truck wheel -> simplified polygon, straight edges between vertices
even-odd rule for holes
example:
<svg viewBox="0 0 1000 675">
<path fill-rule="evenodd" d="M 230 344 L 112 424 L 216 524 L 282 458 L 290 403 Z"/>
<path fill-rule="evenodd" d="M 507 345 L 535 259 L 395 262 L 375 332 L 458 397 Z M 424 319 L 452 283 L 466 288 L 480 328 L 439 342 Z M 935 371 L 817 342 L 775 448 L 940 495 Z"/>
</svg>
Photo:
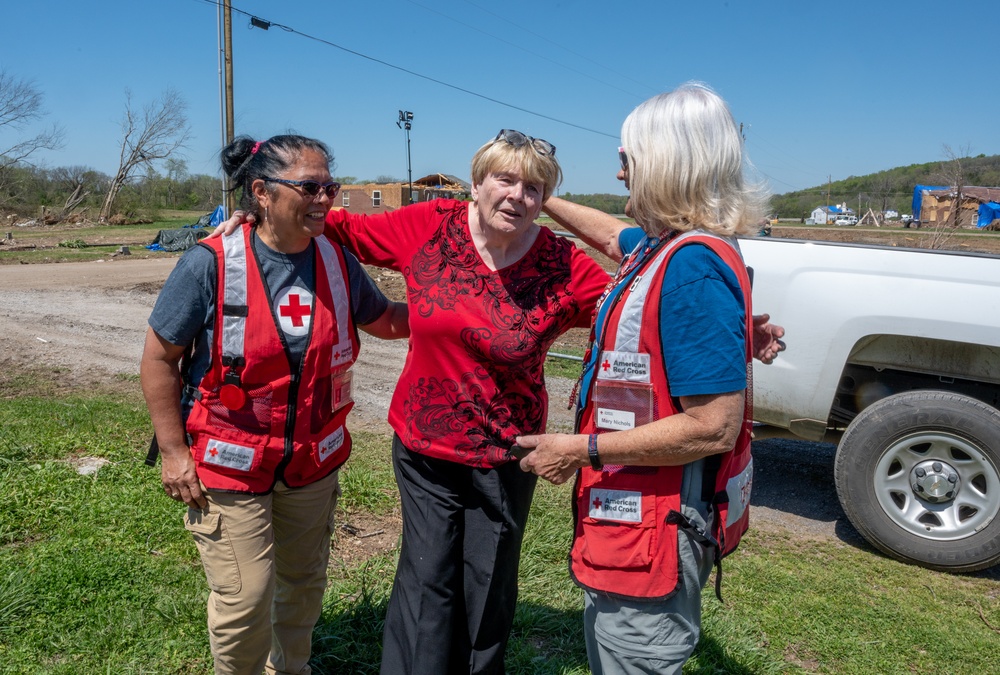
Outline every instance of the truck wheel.
<svg viewBox="0 0 1000 675">
<path fill-rule="evenodd" d="M 969 572 L 987 568 L 1000 561 L 1000 411 L 974 398 L 943 391 L 912 391 L 885 398 L 863 410 L 849 425 L 838 447 L 835 464 L 835 478 L 838 497 L 849 520 L 872 545 L 894 558 L 940 571 Z"/>
</svg>

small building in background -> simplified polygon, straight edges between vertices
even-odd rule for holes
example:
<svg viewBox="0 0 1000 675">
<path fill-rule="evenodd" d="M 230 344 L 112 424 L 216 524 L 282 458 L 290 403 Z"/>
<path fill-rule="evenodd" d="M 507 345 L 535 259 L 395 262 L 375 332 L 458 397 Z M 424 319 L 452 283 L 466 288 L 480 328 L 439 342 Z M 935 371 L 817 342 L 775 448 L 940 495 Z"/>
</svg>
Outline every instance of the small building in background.
<svg viewBox="0 0 1000 675">
<path fill-rule="evenodd" d="M 366 214 L 372 214 L 390 212 L 405 204 L 404 200 L 408 188 L 407 184 L 399 183 L 370 183 L 361 185 L 343 185 L 332 205 L 335 208 L 345 208 L 353 213 Z"/>
<path fill-rule="evenodd" d="M 818 207 L 811 212 L 810 217 L 816 225 L 831 224 L 839 217 L 847 215 L 854 215 L 854 211 L 845 204 L 838 204 L 840 205 L 824 206 Z"/>
<path fill-rule="evenodd" d="M 989 226 L 990 222 L 980 223 L 988 216 L 981 216 L 981 212 L 985 213 L 984 205 L 1000 202 L 1000 187 L 965 186 L 961 187 L 942 187 L 917 186 L 920 190 L 914 193 L 914 218 L 919 220 L 921 225 L 972 228 Z"/>
<path fill-rule="evenodd" d="M 453 175 L 436 173 L 428 175 L 413 181 L 413 202 L 429 201 L 437 198 L 444 198 L 466 200 L 471 197 L 471 184 Z"/>
<path fill-rule="evenodd" d="M 345 208 L 355 213 L 368 214 L 390 212 L 410 203 L 429 201 L 438 198 L 450 198 L 464 200 L 471 198 L 471 184 L 454 176 L 445 174 L 431 174 L 413 181 L 412 194 L 408 182 L 376 183 L 353 185 L 343 185 L 332 206 L 336 208 Z M 407 198 L 408 193 L 412 199 Z"/>
</svg>

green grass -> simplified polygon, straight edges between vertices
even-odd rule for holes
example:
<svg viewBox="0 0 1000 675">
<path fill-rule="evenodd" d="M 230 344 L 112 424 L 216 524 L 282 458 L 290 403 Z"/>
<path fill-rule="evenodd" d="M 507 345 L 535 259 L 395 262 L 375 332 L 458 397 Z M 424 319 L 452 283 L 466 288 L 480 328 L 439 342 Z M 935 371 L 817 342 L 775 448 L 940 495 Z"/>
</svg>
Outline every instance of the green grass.
<svg viewBox="0 0 1000 675">
<path fill-rule="evenodd" d="M 0 671 L 7 673 L 205 673 L 211 666 L 205 624 L 207 589 L 193 542 L 182 526 L 182 508 L 162 495 L 158 472 L 142 465 L 150 428 L 138 393 L 64 393 L 35 373 L 0 382 L 0 591 Z M 994 573 L 954 576 L 904 565 L 839 541 L 818 541 L 776 528 L 753 530 L 725 564 L 723 605 L 705 590 L 703 638 L 685 673 L 988 673 L 1000 662 L 1000 594 Z M 570 534 L 569 487 L 539 484 L 524 544 L 519 602 L 508 657 L 508 672 L 581 675 L 587 672 L 581 625 L 582 598 L 565 571 Z M 389 553 L 356 562 L 335 559 L 314 646 L 314 673 L 376 673 L 378 668 L 382 623 L 396 559 Z M 353 454 L 342 476 L 341 514 L 363 512 L 378 519 L 397 505 L 386 436 L 357 432 Z M 96 475 L 79 476 L 69 460 L 93 455 L 109 461 Z"/>
<path fill-rule="evenodd" d="M 203 213 L 176 211 L 163 214 L 156 222 L 146 224 L 124 225 L 81 225 L 75 224 L 41 225 L 17 228 L 12 228 L 15 244 L 19 247 L 29 245 L 38 246 L 33 249 L 18 248 L 10 250 L 0 246 L 0 264 L 67 262 L 86 262 L 109 257 L 123 245 L 129 246 L 133 255 L 139 254 L 151 257 L 178 255 L 173 253 L 147 251 L 143 247 L 152 242 L 160 229 L 176 229 L 196 222 Z"/>
<path fill-rule="evenodd" d="M 584 350 L 572 347 L 559 347 L 561 348 L 551 350 L 544 363 L 544 372 L 547 378 L 555 376 L 575 380 L 579 378 L 583 365 L 581 361 L 557 357 L 551 355 L 552 351 L 562 354 L 581 357 L 584 355 Z"/>
</svg>

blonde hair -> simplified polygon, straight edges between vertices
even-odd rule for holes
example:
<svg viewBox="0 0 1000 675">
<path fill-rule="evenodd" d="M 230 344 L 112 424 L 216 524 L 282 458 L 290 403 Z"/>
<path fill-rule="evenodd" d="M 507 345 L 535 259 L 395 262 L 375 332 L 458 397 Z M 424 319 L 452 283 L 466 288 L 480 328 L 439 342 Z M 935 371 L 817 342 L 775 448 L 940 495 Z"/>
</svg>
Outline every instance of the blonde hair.
<svg viewBox="0 0 1000 675">
<path fill-rule="evenodd" d="M 501 138 L 484 144 L 472 157 L 471 174 L 473 185 L 480 185 L 488 174 L 510 170 L 517 170 L 526 181 L 542 183 L 543 187 L 543 201 L 548 199 L 561 182 L 562 178 L 561 168 L 553 154 L 543 155 L 533 148 L 531 142 L 521 146 L 515 146 Z"/>
<path fill-rule="evenodd" d="M 744 174 L 748 161 L 743 150 L 743 142 L 735 121 L 723 99 L 704 83 L 688 82 L 673 91 L 658 95 L 640 104 L 626 119 L 622 127 L 622 140 L 629 164 L 630 211 L 637 223 L 650 235 L 657 236 L 666 230 L 683 231 L 702 229 L 723 236 L 752 233 L 765 213 L 769 195 L 762 184 L 748 181 Z"/>
</svg>

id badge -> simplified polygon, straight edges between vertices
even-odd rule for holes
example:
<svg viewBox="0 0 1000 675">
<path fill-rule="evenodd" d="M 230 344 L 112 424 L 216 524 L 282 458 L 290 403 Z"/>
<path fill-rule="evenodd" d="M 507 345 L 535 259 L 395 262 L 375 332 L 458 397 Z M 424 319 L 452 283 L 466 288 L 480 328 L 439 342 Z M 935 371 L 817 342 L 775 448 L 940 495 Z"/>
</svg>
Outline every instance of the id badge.
<svg viewBox="0 0 1000 675">
<path fill-rule="evenodd" d="M 652 384 L 617 380 L 599 380 L 595 384 L 592 396 L 592 401 L 595 411 L 595 423 L 597 428 L 609 431 L 619 431 L 631 429 L 650 423 L 655 420 L 655 402 Z"/>
<path fill-rule="evenodd" d="M 352 393 L 352 385 L 353 373 L 350 369 L 332 376 L 332 388 L 332 411 L 336 412 L 348 404 L 353 402 Z"/>
</svg>

